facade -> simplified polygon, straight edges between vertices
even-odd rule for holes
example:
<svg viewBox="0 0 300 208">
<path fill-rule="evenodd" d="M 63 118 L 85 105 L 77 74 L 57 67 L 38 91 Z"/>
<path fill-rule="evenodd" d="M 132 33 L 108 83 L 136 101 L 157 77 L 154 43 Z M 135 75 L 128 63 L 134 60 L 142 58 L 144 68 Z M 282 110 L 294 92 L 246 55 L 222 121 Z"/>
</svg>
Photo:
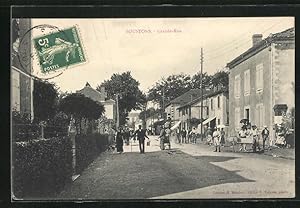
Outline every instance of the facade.
<svg viewBox="0 0 300 208">
<path fill-rule="evenodd" d="M 265 124 L 272 131 L 274 123 L 275 114 L 273 108 L 279 104 L 287 106 L 287 111 L 291 111 L 295 106 L 295 102 L 294 98 L 295 94 L 294 84 L 295 76 L 295 31 L 293 27 L 282 32 L 271 35 L 262 41 L 262 35 L 253 35 L 253 46 L 245 52 L 226 65 L 230 69 L 229 80 L 229 116 L 230 120 L 229 127 L 229 134 L 234 137 L 237 131 L 240 127 L 240 120 L 245 118 L 250 120 L 251 124 L 256 124 L 260 130 Z"/>
<path fill-rule="evenodd" d="M 224 126 L 228 126 L 229 120 L 229 109 L 228 105 L 229 103 L 228 98 L 229 98 L 228 94 L 228 90 L 224 89 L 213 91 L 212 92 L 204 94 L 203 99 L 203 112 L 202 116 L 203 120 L 203 132 L 205 131 L 205 127 L 213 128 L 220 125 Z M 189 121 L 194 118 L 201 120 L 201 97 L 179 107 L 178 109 L 180 117 L 180 129 L 188 129 L 193 128 Z M 198 128 L 199 134 L 202 130 Z"/>
<path fill-rule="evenodd" d="M 105 111 L 104 116 L 104 118 L 99 119 L 99 123 L 98 128 L 100 132 L 104 131 L 104 129 L 110 129 L 112 126 L 116 121 L 116 105 L 114 100 L 110 99 L 106 99 L 107 97 L 107 93 L 105 92 L 105 88 L 101 88 L 101 89 L 100 93 L 98 90 L 92 88 L 88 82 L 87 82 L 84 88 L 80 90 L 79 90 L 76 92 L 84 95 L 97 102 L 101 103 L 104 107 Z"/>
<path fill-rule="evenodd" d="M 173 125 L 178 122 L 181 120 L 178 109 L 181 106 L 187 103 L 192 101 L 200 96 L 201 96 L 201 90 L 199 89 L 192 89 L 187 92 L 170 101 L 165 107 L 165 113 L 167 114 L 167 118 L 171 118 L 171 124 Z"/>
<path fill-rule="evenodd" d="M 30 58 L 31 51 L 31 47 L 25 47 L 31 44 L 31 32 L 26 33 L 31 27 L 31 19 L 21 19 L 13 19 L 12 24 L 12 49 L 11 82 L 11 106 L 12 110 L 18 111 L 23 115 L 28 115 L 32 120 L 34 116 L 33 109 L 33 87 L 34 81 L 31 76 L 31 56 Z M 21 38 L 23 43 L 20 45 Z"/>
</svg>

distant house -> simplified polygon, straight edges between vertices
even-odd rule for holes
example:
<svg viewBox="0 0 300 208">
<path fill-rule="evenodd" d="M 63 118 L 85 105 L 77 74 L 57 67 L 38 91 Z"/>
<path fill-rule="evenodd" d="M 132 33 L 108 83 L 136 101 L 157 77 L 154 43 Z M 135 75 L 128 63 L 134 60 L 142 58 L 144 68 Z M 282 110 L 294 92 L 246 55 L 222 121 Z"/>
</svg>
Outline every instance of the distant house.
<svg viewBox="0 0 300 208">
<path fill-rule="evenodd" d="M 104 87 L 102 87 L 100 92 L 97 90 L 92 88 L 88 82 L 87 82 L 84 88 L 80 90 L 79 90 L 76 92 L 84 95 L 97 102 L 101 103 L 104 106 L 105 112 L 103 117 L 109 121 L 104 123 L 106 123 L 106 126 L 100 125 L 99 128 L 99 130 L 100 132 L 106 128 L 110 128 L 112 124 L 116 122 L 116 106 L 115 101 L 111 99 L 107 99 L 107 94 Z M 100 119 L 99 122 L 101 122 Z"/>
<path fill-rule="evenodd" d="M 167 118 L 170 118 L 171 120 L 171 124 L 174 125 L 180 121 L 180 117 L 178 109 L 181 106 L 187 103 L 192 101 L 200 96 L 201 96 L 201 90 L 199 89 L 192 89 L 187 92 L 177 97 L 166 104 L 165 109 L 165 113 L 167 114 Z"/>
<path fill-rule="evenodd" d="M 213 91 L 207 92 L 203 96 L 203 100 L 202 104 L 203 112 L 202 116 L 203 122 L 203 133 L 207 126 L 208 127 L 213 128 L 219 125 L 228 126 L 229 111 L 228 106 L 228 89 L 220 89 Z M 192 118 L 201 119 L 201 103 L 202 97 L 199 97 L 179 107 L 178 108 L 181 123 L 180 126 L 181 129 L 189 129 L 193 127 L 190 122 Z M 202 130 L 198 128 L 199 132 Z"/>
<path fill-rule="evenodd" d="M 26 33 L 31 27 L 31 20 L 22 18 L 23 19 L 13 19 L 12 24 L 12 46 L 11 85 L 11 106 L 12 110 L 18 111 L 23 115 L 28 115 L 32 120 L 34 115 L 33 110 L 33 87 L 34 81 L 31 76 L 31 70 L 32 66 L 30 54 L 31 54 L 31 32 Z M 20 45 L 21 37 L 22 39 L 22 45 Z"/>
<path fill-rule="evenodd" d="M 256 124 L 260 130 L 265 124 L 271 131 L 275 122 L 275 113 L 273 108 L 279 105 L 287 106 L 287 111 L 291 111 L 295 106 L 295 99 L 294 101 L 295 91 L 294 85 L 295 79 L 295 29 L 291 28 L 281 32 L 273 34 L 262 40 L 262 34 L 254 34 L 252 38 L 253 46 L 227 64 L 230 72 L 229 77 L 229 127 L 230 135 L 236 135 L 236 131 L 240 126 L 240 120 L 244 118 L 249 119 L 252 124 Z"/>
</svg>

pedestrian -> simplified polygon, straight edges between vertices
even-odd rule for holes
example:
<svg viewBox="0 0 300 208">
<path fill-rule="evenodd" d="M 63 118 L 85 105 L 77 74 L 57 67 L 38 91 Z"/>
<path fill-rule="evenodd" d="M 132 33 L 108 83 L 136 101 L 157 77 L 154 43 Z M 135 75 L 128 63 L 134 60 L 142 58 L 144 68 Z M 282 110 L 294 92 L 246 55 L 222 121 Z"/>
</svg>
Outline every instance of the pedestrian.
<svg viewBox="0 0 300 208">
<path fill-rule="evenodd" d="M 223 128 L 222 127 L 220 132 L 221 136 L 221 145 L 224 146 L 225 144 L 225 132 Z"/>
<path fill-rule="evenodd" d="M 140 153 L 144 153 L 145 151 L 145 138 L 146 138 L 150 139 L 149 138 L 146 134 L 146 130 L 142 129 L 142 126 L 141 125 L 137 126 L 139 127 L 137 131 L 135 132 L 134 137 L 136 136 L 139 142 L 139 145 Z"/>
<path fill-rule="evenodd" d="M 256 125 L 252 125 L 251 135 L 252 135 L 253 142 L 252 146 L 253 150 L 253 152 L 256 152 L 258 148 L 259 152 L 260 151 L 259 140 L 259 132 Z"/>
<path fill-rule="evenodd" d="M 215 131 L 213 133 L 213 138 L 215 147 L 215 151 L 213 152 L 218 152 L 216 151 L 220 152 L 220 147 L 221 135 L 219 129 L 218 130 L 216 126 L 215 129 Z"/>
<path fill-rule="evenodd" d="M 161 150 L 164 150 L 165 149 L 165 145 L 163 144 L 168 143 L 169 149 L 171 149 L 171 140 L 170 142 L 171 131 L 170 126 L 168 122 L 166 122 L 164 126 L 161 129 L 160 136 L 159 134 L 160 142 L 160 146 Z"/>
<path fill-rule="evenodd" d="M 182 142 L 183 143 L 187 143 L 187 137 L 186 139 L 187 134 L 187 132 L 184 127 L 181 132 Z"/>
<path fill-rule="evenodd" d="M 265 149 L 265 143 L 268 138 L 269 138 L 269 131 L 267 127 L 268 126 L 264 126 L 264 128 L 261 133 L 263 141 L 262 140 L 263 144 L 263 152 Z"/>
<path fill-rule="evenodd" d="M 192 130 L 193 129 L 189 128 L 187 136 L 187 143 L 190 143 L 191 140 Z"/>
<path fill-rule="evenodd" d="M 179 127 L 177 128 L 176 129 L 176 137 L 179 144 L 181 144 L 181 140 L 180 131 Z"/>
<path fill-rule="evenodd" d="M 116 135 L 116 145 L 117 151 L 118 153 L 122 153 L 123 151 L 123 139 L 124 135 L 123 130 L 120 126 L 119 128 Z"/>
<path fill-rule="evenodd" d="M 210 144 L 211 146 L 213 142 L 212 135 L 212 131 L 210 127 L 208 127 L 206 133 L 207 144 L 210 146 Z"/>
<path fill-rule="evenodd" d="M 194 126 L 192 129 L 192 138 L 191 136 L 192 140 L 192 143 L 195 144 L 196 144 L 196 138 L 197 134 L 196 129 Z"/>
<path fill-rule="evenodd" d="M 130 131 L 128 127 L 127 127 L 124 132 L 124 139 L 126 143 L 127 147 L 129 145 L 130 133 Z"/>
<path fill-rule="evenodd" d="M 244 150 L 242 151 L 246 152 L 247 151 L 246 148 L 246 144 L 244 143 L 247 135 L 246 136 L 247 132 L 247 128 L 246 125 L 243 125 L 241 129 L 238 134 L 239 136 L 240 141 L 241 145 L 240 151 Z"/>
</svg>

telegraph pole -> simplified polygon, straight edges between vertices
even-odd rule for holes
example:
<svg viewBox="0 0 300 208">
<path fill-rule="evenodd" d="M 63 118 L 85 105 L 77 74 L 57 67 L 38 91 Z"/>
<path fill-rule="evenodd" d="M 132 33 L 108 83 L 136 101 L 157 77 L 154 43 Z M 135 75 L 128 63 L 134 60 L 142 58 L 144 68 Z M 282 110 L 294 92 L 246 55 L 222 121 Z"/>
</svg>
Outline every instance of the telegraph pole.
<svg viewBox="0 0 300 208">
<path fill-rule="evenodd" d="M 116 127 L 118 130 L 119 126 L 119 94 L 116 94 L 116 106 L 117 120 Z"/>
<path fill-rule="evenodd" d="M 163 108 L 162 118 L 165 120 L 166 119 L 165 116 L 165 88 L 163 85 L 163 90 L 162 94 L 163 102 L 162 100 L 163 106 L 162 105 Z"/>
<path fill-rule="evenodd" d="M 201 57 L 200 55 L 201 59 L 200 57 L 201 64 L 200 66 L 201 66 L 200 70 L 202 71 L 200 71 L 201 77 L 200 87 L 201 89 L 201 110 L 200 108 L 201 112 L 201 141 L 203 141 L 203 48 L 201 48 Z"/>
</svg>

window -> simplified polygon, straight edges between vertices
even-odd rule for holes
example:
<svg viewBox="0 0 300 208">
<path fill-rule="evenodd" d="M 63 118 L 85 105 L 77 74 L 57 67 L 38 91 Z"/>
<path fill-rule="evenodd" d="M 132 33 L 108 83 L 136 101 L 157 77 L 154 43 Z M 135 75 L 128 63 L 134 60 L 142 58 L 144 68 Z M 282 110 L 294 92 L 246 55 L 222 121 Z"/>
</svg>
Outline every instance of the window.
<svg viewBox="0 0 300 208">
<path fill-rule="evenodd" d="M 256 90 L 257 92 L 261 92 L 263 89 L 263 65 L 262 63 L 256 66 Z"/>
<path fill-rule="evenodd" d="M 220 96 L 218 96 L 217 99 L 217 105 L 219 109 L 220 107 Z"/>
<path fill-rule="evenodd" d="M 262 128 L 264 125 L 264 108 L 263 104 L 257 104 L 256 107 L 256 114 L 255 118 L 256 124 L 258 128 Z"/>
<path fill-rule="evenodd" d="M 238 76 L 235 76 L 234 87 L 234 94 L 235 98 L 239 98 L 240 96 L 240 75 L 236 75 Z"/>
<path fill-rule="evenodd" d="M 244 73 L 244 94 L 245 96 L 250 94 L 250 70 L 246 70 Z"/>
<path fill-rule="evenodd" d="M 240 118 L 240 108 L 235 108 L 235 128 L 239 128 Z"/>
<path fill-rule="evenodd" d="M 218 125 L 220 125 L 220 119 L 218 119 Z"/>
<path fill-rule="evenodd" d="M 211 110 L 213 110 L 213 97 L 211 100 Z"/>
<path fill-rule="evenodd" d="M 12 103 L 12 108 L 13 108 L 18 111 L 20 111 L 20 75 L 17 71 L 13 70 L 12 71 L 12 101 L 11 105 Z"/>
</svg>

